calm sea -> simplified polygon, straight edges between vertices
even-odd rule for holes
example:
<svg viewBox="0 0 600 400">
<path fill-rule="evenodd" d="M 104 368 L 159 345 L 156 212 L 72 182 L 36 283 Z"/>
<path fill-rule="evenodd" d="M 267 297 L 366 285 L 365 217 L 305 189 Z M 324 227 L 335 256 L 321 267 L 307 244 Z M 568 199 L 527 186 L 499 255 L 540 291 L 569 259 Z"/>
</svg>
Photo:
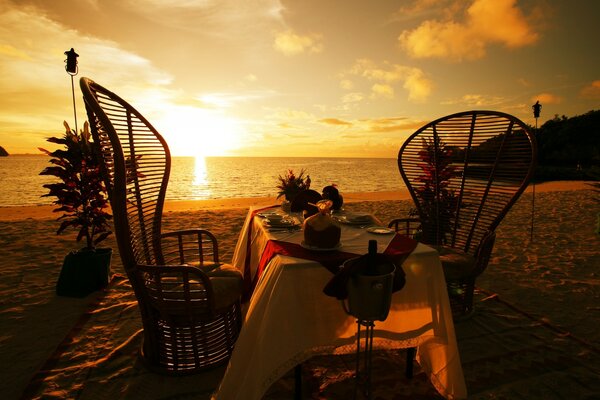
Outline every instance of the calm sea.
<svg viewBox="0 0 600 400">
<path fill-rule="evenodd" d="M 249 157 L 210 157 L 197 159 L 192 157 L 173 157 L 172 170 L 167 193 L 167 200 L 192 200 L 249 197 L 267 197 L 276 195 L 277 176 L 285 174 L 288 168 L 297 172 L 303 169 L 310 175 L 312 182 L 311 188 L 320 192 L 323 187 L 335 182 L 342 193 L 361 192 L 397 191 L 404 187 L 397 166 L 397 159 L 333 158 L 271 158 Z M 51 204 L 54 198 L 40 197 L 48 191 L 41 186 L 51 181 L 52 177 L 40 176 L 39 172 L 49 165 L 47 156 L 27 155 L 12 155 L 7 157 L 0 157 L 0 207 L 20 205 L 36 205 Z"/>
</svg>

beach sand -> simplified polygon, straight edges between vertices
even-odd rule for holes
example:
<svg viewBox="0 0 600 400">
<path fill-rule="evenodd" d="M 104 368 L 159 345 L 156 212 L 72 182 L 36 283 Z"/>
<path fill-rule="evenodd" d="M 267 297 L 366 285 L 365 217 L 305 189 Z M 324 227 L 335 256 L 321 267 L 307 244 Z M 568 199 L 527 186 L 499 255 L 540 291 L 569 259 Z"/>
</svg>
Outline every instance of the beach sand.
<svg viewBox="0 0 600 400">
<path fill-rule="evenodd" d="M 30 398 L 208 398 L 223 371 L 219 368 L 199 376 L 170 378 L 148 373 L 135 356 L 141 341 L 141 324 L 135 300 L 123 272 L 113 236 L 105 242 L 105 247 L 113 247 L 112 269 L 115 275 L 108 289 L 79 300 L 55 296 L 55 285 L 65 254 L 80 247 L 72 234 L 55 235 L 58 224 L 50 206 L 0 208 L 0 309 L 0 392 L 5 399 Z M 532 187 L 524 194 L 499 227 L 496 243 L 489 266 L 476 283 L 482 290 L 472 324 L 490 316 L 486 309 L 492 298 L 510 304 L 510 319 L 519 312 L 531 321 L 532 330 L 542 327 L 554 332 L 547 341 L 551 347 L 566 341 L 576 344 L 576 355 L 588 364 L 600 383 L 600 332 L 597 327 L 600 317 L 600 236 L 595 233 L 600 206 L 589 187 L 582 182 L 552 182 L 536 186 L 533 239 L 531 237 Z M 163 231 L 197 227 L 208 228 L 219 238 L 222 259 L 229 262 L 249 205 L 272 205 L 275 199 L 228 199 L 190 202 L 168 202 L 165 208 Z M 372 212 L 382 221 L 405 216 L 412 205 L 407 192 L 345 194 L 346 209 Z M 468 366 L 470 354 L 481 353 L 476 344 L 464 349 L 468 334 L 458 322 L 457 333 L 468 387 L 473 378 Z M 290 382 L 282 379 L 270 392 L 268 399 L 289 398 Z M 507 390 L 506 383 L 492 383 L 479 398 L 496 398 Z M 311 377 L 320 376 L 319 385 L 336 391 L 334 383 L 341 375 L 332 376 L 313 371 Z M 595 384 L 584 384 L 590 391 L 599 390 Z"/>
</svg>

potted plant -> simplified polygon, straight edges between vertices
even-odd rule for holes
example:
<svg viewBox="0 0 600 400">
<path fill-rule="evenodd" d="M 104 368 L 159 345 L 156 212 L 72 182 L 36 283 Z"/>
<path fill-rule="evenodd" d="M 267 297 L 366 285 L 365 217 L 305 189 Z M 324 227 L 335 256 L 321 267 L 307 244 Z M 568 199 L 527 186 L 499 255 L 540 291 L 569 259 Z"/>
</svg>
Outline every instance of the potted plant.
<svg viewBox="0 0 600 400">
<path fill-rule="evenodd" d="M 52 211 L 64 213 L 57 219 L 61 222 L 56 234 L 60 234 L 69 227 L 79 230 L 76 239 L 79 243 L 84 238 L 85 247 L 71 252 L 65 257 L 56 288 L 57 295 L 76 297 L 83 297 L 108 285 L 109 279 L 112 249 L 95 247 L 111 234 L 109 221 L 113 217 L 107 212 L 108 206 L 107 193 L 100 171 L 100 158 L 92 144 L 88 123 L 84 123 L 84 129 L 78 133 L 70 128 L 68 124 L 63 122 L 66 129 L 64 137 L 59 138 L 55 137 L 47 138 L 48 142 L 65 146 L 54 151 L 39 148 L 39 150 L 51 157 L 49 162 L 54 165 L 45 168 L 40 174 L 57 177 L 61 181 L 42 185 L 50 192 L 41 197 L 57 197 L 53 204 L 60 206 Z"/>
<path fill-rule="evenodd" d="M 278 183 L 276 187 L 279 190 L 277 198 L 278 199 L 284 196 L 285 200 L 281 207 L 285 208 L 289 208 L 291 201 L 301 192 L 310 188 L 311 181 L 309 175 L 305 175 L 305 171 L 303 168 L 297 176 L 292 169 L 288 169 L 287 173 L 284 176 L 278 175 Z"/>
<path fill-rule="evenodd" d="M 419 216 L 421 220 L 421 228 L 415 237 L 424 243 L 440 245 L 446 244 L 447 236 L 454 228 L 454 221 L 459 200 L 454 191 L 449 186 L 450 180 L 458 175 L 456 168 L 452 163 L 453 149 L 436 136 L 433 140 L 423 140 L 422 147 L 418 154 L 421 161 L 418 165 L 422 172 L 417 181 L 423 184 L 415 188 L 416 195 L 421 198 L 421 208 L 420 213 L 415 209 L 410 210 L 409 216 Z M 430 227 L 425 232 L 422 227 Z M 432 230 L 431 227 L 438 227 Z"/>
</svg>

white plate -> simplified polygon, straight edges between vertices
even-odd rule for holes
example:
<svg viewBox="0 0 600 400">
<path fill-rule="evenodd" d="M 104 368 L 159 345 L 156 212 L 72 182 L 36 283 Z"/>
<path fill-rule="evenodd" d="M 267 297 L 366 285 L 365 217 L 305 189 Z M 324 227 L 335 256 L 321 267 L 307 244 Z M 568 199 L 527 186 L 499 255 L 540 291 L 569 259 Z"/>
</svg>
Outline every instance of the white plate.
<svg viewBox="0 0 600 400">
<path fill-rule="evenodd" d="M 283 221 L 285 220 L 277 221 L 272 221 L 266 220 L 262 223 L 267 227 L 278 228 L 289 228 L 294 227 L 298 225 L 295 221 L 287 221 L 289 220 Z"/>
<path fill-rule="evenodd" d="M 395 233 L 395 231 L 389 228 L 381 226 L 373 226 L 375 227 L 366 228 L 367 232 L 375 234 L 390 234 Z"/>
<path fill-rule="evenodd" d="M 264 211 L 256 214 L 258 216 L 263 218 L 267 218 L 274 215 L 282 215 L 275 211 Z"/>
<path fill-rule="evenodd" d="M 335 247 L 329 248 L 324 248 L 315 246 L 307 245 L 303 240 L 300 245 L 304 248 L 313 251 L 332 251 L 340 249 L 342 247 L 342 243 L 340 241 Z"/>
</svg>

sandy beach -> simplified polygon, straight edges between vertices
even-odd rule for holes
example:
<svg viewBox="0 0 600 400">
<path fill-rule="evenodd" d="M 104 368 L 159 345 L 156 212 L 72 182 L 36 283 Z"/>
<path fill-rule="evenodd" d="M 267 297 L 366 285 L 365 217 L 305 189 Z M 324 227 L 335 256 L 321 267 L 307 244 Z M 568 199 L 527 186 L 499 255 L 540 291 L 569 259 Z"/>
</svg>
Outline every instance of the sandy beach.
<svg viewBox="0 0 600 400">
<path fill-rule="evenodd" d="M 0 282 L 0 392 L 5 399 L 34 398 L 88 398 L 101 399 L 124 398 L 208 398 L 223 371 L 218 368 L 199 377 L 168 378 L 148 373 L 135 357 L 141 338 L 141 325 L 135 300 L 124 277 L 114 238 L 109 238 L 103 247 L 113 247 L 112 269 L 115 275 L 108 289 L 81 299 L 58 297 L 53 293 L 64 255 L 79 247 L 72 233 L 55 236 L 57 224 L 51 206 L 0 208 L 0 268 L 3 278 Z M 589 186 L 582 182 L 551 182 L 535 186 L 534 228 L 531 236 L 532 185 L 512 209 L 497 231 L 498 236 L 489 267 L 476 282 L 481 289 L 472 324 L 490 316 L 486 309 L 494 299 L 507 303 L 506 310 L 530 319 L 532 326 L 548 331 L 548 346 L 558 346 L 565 341 L 576 348 L 578 358 L 587 364 L 584 389 L 572 389 L 574 398 L 589 398 L 588 393 L 600 394 L 600 332 L 597 328 L 600 317 L 600 236 L 595 232 L 600 206 Z M 275 204 L 275 198 L 232 199 L 186 202 L 168 202 L 165 208 L 163 231 L 203 226 L 218 236 L 223 261 L 229 261 L 249 206 Z M 347 209 L 371 212 L 382 221 L 405 216 L 412 205 L 407 192 L 344 194 Z M 491 384 L 472 398 L 499 398 L 506 394 L 507 384 L 490 378 Z M 289 382 L 282 380 L 268 395 L 273 399 L 286 398 L 290 392 Z M 312 376 L 322 376 L 317 392 L 340 377 L 314 372 Z M 467 340 L 468 332 L 457 325 L 457 340 Z M 466 388 L 473 393 L 469 386 L 471 369 L 465 367 Z M 460 342 L 462 364 L 469 363 L 469 354 L 462 355 L 463 348 Z M 338 398 L 316 394 L 306 398 Z M 465 352 L 479 353 L 475 344 Z M 505 398 L 527 398 L 524 394 Z"/>
</svg>

